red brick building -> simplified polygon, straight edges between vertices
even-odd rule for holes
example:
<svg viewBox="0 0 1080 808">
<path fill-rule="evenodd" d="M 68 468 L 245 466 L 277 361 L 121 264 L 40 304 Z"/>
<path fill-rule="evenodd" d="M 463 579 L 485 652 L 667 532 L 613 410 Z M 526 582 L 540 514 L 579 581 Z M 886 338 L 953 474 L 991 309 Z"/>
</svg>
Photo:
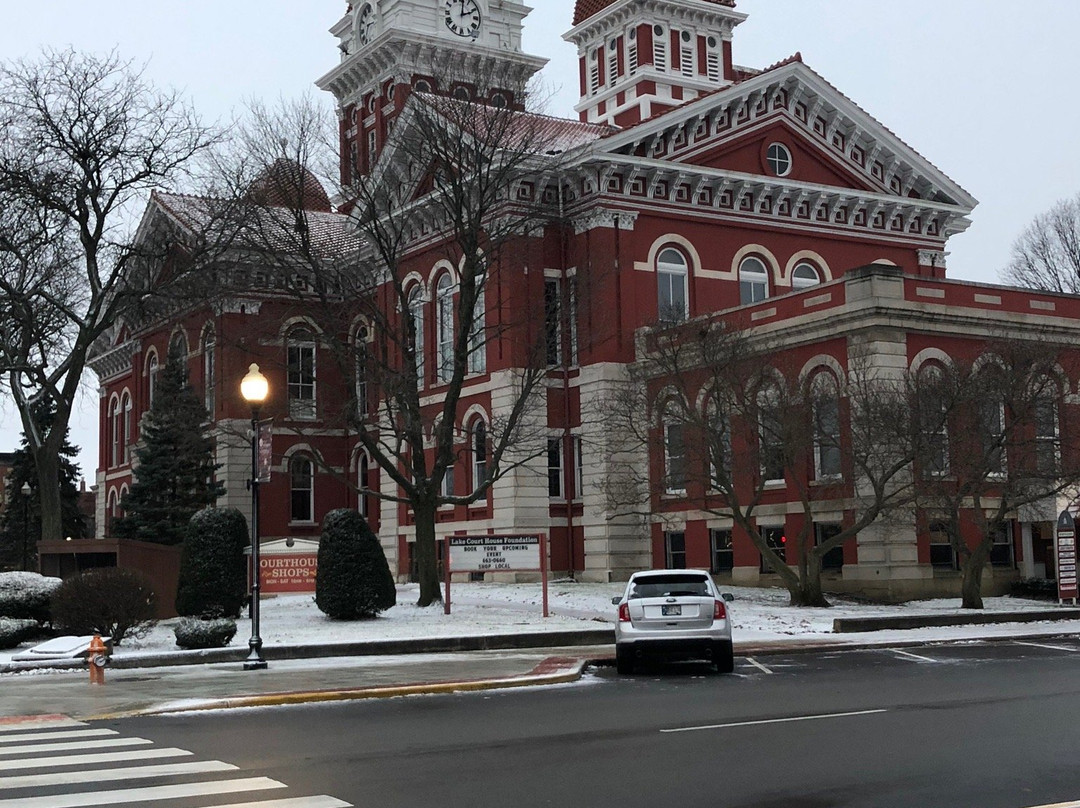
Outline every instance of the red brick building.
<svg viewBox="0 0 1080 808">
<path fill-rule="evenodd" d="M 577 295 L 550 365 L 541 444 L 532 459 L 496 482 L 484 503 L 443 508 L 438 518 L 439 533 L 545 531 L 551 538 L 551 568 L 589 580 L 622 579 L 638 568 L 676 563 L 710 568 L 740 584 L 767 580 L 757 549 L 726 520 L 704 514 L 673 498 L 658 504 L 651 520 L 620 518 L 611 513 L 600 488 L 613 473 L 609 449 L 621 439 L 596 418 L 640 354 L 639 331 L 670 317 L 734 316 L 775 337 L 804 374 L 827 371 L 841 380 L 856 347 L 893 371 L 976 351 L 993 333 L 1080 335 L 1080 300 L 949 280 L 946 275 L 947 240 L 966 229 L 977 200 L 795 55 L 763 70 L 736 66 L 735 29 L 745 18 L 732 0 L 578 0 L 567 38 L 579 48 L 581 92 L 578 121 L 553 119 L 549 124 L 560 155 L 559 195 L 571 223 L 522 238 L 504 306 L 549 310 Z M 97 524 L 102 535 L 131 481 L 130 450 L 153 392 L 154 375 L 171 343 L 188 357 L 191 381 L 203 391 L 218 433 L 227 504 L 247 510 L 248 449 L 242 438 L 248 413 L 237 392 L 249 362 L 258 362 L 279 394 L 266 408 L 275 419 L 273 476 L 263 490 L 262 534 L 267 541 L 318 537 L 321 516 L 334 507 L 358 507 L 367 514 L 399 576 L 408 576 L 412 530 L 405 505 L 357 493 L 341 478 L 370 491 L 395 492 L 346 430 L 319 420 L 346 395 L 303 312 L 269 292 L 220 301 L 134 334 L 121 325 L 93 364 L 102 385 Z M 544 60 L 521 53 L 521 33 L 527 7 L 489 0 L 448 4 L 438 0 L 354 0 L 330 32 L 337 38 L 341 63 L 317 81 L 339 104 L 342 174 L 374 171 L 412 92 L 516 109 L 522 102 L 506 89 L 542 68 Z M 953 572 L 936 563 L 925 519 L 870 529 L 845 547 L 834 587 L 903 597 L 945 591 Z M 470 374 L 458 416 L 463 448 L 455 485 L 468 486 L 478 460 L 470 443 L 480 424 L 499 418 L 520 355 L 502 344 L 490 346 Z M 427 363 L 423 387 L 433 406 L 439 401 L 437 307 L 444 285 L 452 295 L 454 267 L 439 244 L 428 239 L 410 250 Z M 1046 574 L 1047 525 L 1067 502 L 1054 501 L 1017 519 L 992 581 Z M 780 480 L 758 516 L 780 531 L 801 520 Z M 314 216 L 337 249 L 348 251 L 350 222 L 321 195 Z M 507 75 L 506 85 L 445 79 L 437 65 L 449 57 L 480 75 Z M 156 194 L 146 216 L 177 220 L 184 199 Z M 844 504 L 836 501 L 813 514 L 824 526 L 844 519 Z M 1059 416 L 1063 419 L 1079 379 L 1065 379 Z"/>
</svg>

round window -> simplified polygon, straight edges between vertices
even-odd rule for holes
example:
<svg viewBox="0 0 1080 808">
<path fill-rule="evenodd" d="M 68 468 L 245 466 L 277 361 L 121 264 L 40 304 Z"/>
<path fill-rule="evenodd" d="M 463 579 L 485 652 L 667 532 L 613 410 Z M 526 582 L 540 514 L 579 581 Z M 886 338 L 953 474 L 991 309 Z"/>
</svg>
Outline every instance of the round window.
<svg viewBox="0 0 1080 808">
<path fill-rule="evenodd" d="M 616 39 L 612 39 L 609 44 L 609 50 L 613 51 L 617 50 L 618 44 Z"/>
<path fill-rule="evenodd" d="M 711 36 L 707 39 L 709 48 L 713 48 L 717 47 L 718 42 L 715 36 Z"/>
<path fill-rule="evenodd" d="M 504 94 L 500 93 L 495 93 L 492 97 L 491 102 L 494 107 L 500 108 L 504 108 L 507 104 L 507 100 Z"/>
<path fill-rule="evenodd" d="M 790 151 L 783 145 L 779 143 L 773 143 L 768 148 L 766 158 L 768 166 L 776 176 L 783 177 L 790 173 L 792 166 L 792 159 Z"/>
<path fill-rule="evenodd" d="M 691 42 L 691 34 L 687 31 L 682 31 L 681 34 L 681 38 L 683 42 Z"/>
<path fill-rule="evenodd" d="M 808 263 L 804 262 L 798 264 L 793 271 L 792 276 L 792 287 L 796 290 L 807 288 L 816 285 L 820 282 L 820 277 L 816 268 Z"/>
<path fill-rule="evenodd" d="M 655 25 L 653 30 L 655 35 L 660 36 L 664 34 L 664 30 L 662 26 L 658 25 Z"/>
<path fill-rule="evenodd" d="M 631 28 L 628 35 L 630 40 L 636 40 L 636 28 Z"/>
<path fill-rule="evenodd" d="M 469 101 L 471 98 L 471 94 L 467 88 L 460 86 L 453 91 L 453 97 L 458 100 L 465 101 Z"/>
<path fill-rule="evenodd" d="M 414 84 L 414 88 L 419 92 L 427 93 L 431 91 L 430 83 L 423 79 L 418 79 Z"/>
</svg>

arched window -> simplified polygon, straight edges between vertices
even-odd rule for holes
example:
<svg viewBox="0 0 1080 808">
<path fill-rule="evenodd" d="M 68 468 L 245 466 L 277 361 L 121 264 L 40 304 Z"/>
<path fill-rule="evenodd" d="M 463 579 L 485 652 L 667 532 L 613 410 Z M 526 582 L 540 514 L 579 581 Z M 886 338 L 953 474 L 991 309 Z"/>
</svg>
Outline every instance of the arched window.
<svg viewBox="0 0 1080 808">
<path fill-rule="evenodd" d="M 949 442 L 948 422 L 950 411 L 948 384 L 945 372 L 938 365 L 926 365 L 919 371 L 916 398 L 916 406 L 918 414 L 920 443 L 918 450 L 923 476 L 943 476 L 949 473 Z"/>
<path fill-rule="evenodd" d="M 472 465 L 472 480 L 473 490 L 479 488 L 487 478 L 487 459 L 488 453 L 486 424 L 480 417 L 474 421 L 471 433 Z"/>
<path fill-rule="evenodd" d="M 211 421 L 215 419 L 215 395 L 216 343 L 215 332 L 209 328 L 205 333 L 203 339 L 203 367 L 204 405 Z"/>
<path fill-rule="evenodd" d="M 1060 443 L 1058 393 L 1056 386 L 1050 383 L 1039 393 L 1035 401 L 1034 414 L 1036 471 L 1043 475 L 1051 475 L 1059 472 L 1060 456 Z"/>
<path fill-rule="evenodd" d="M 816 267 L 806 262 L 800 262 L 794 269 L 792 275 L 792 286 L 793 290 L 801 290 L 821 283 L 821 278 Z"/>
<path fill-rule="evenodd" d="M 784 415 L 780 390 L 775 384 L 768 384 L 757 396 L 759 466 L 763 481 L 783 481 L 785 474 Z"/>
<path fill-rule="evenodd" d="M 365 421 L 369 413 L 368 382 L 370 370 L 369 365 L 370 359 L 368 341 L 368 330 L 365 326 L 356 331 L 354 350 L 355 362 L 355 391 L 357 416 L 360 421 Z"/>
<path fill-rule="evenodd" d="M 685 493 L 686 489 L 688 467 L 685 434 L 685 425 L 677 416 L 674 410 L 666 410 L 662 426 L 663 432 L 664 458 L 664 493 L 675 494 Z"/>
<path fill-rule="evenodd" d="M 132 400 L 130 395 L 125 391 L 122 401 L 122 442 L 123 440 L 122 462 L 127 465 L 131 460 L 132 442 Z"/>
<path fill-rule="evenodd" d="M 109 427 L 111 435 L 111 442 L 110 467 L 114 467 L 120 464 L 121 416 L 121 406 L 119 398 L 114 397 L 111 401 Z"/>
<path fill-rule="evenodd" d="M 183 332 L 178 330 L 174 333 L 170 339 L 168 350 L 168 358 L 180 361 L 185 361 L 187 357 L 188 351 L 187 339 Z"/>
<path fill-rule="evenodd" d="M 313 420 L 316 416 L 316 344 L 314 334 L 309 328 L 302 326 L 291 330 L 287 338 L 287 392 L 289 417 L 298 420 Z"/>
<path fill-rule="evenodd" d="M 454 320 L 453 301 L 454 287 L 452 279 L 448 273 L 444 273 L 438 280 L 436 294 L 436 319 L 438 354 L 437 379 L 441 382 L 448 382 L 453 375 L 454 355 Z"/>
<path fill-rule="evenodd" d="M 424 322 L 423 299 L 421 287 L 417 284 L 409 293 L 408 313 L 412 321 L 413 331 L 413 339 L 412 346 L 418 385 L 423 388 L 425 376 L 424 347 Z"/>
<path fill-rule="evenodd" d="M 468 368 L 470 373 L 486 373 L 486 307 L 485 296 L 486 274 L 482 271 L 478 271 L 475 278 L 476 298 L 473 308 L 472 327 L 470 331 L 468 345 Z"/>
<path fill-rule="evenodd" d="M 813 379 L 811 385 L 815 478 L 819 480 L 837 479 L 842 476 L 838 388 L 835 378 L 829 372 L 820 372 Z"/>
<path fill-rule="evenodd" d="M 732 450 L 730 416 L 714 396 L 707 403 L 706 439 L 709 458 L 711 487 L 729 492 L 732 485 Z"/>
<path fill-rule="evenodd" d="M 153 352 L 148 362 L 148 405 L 153 406 L 157 383 L 157 377 L 159 368 L 159 364 L 157 354 Z"/>
<path fill-rule="evenodd" d="M 292 522 L 314 522 L 314 466 L 310 459 L 302 455 L 296 455 L 290 461 L 291 508 L 290 517 Z"/>
<path fill-rule="evenodd" d="M 982 450 L 982 462 L 989 475 L 1004 476 L 1006 472 L 1006 447 L 1007 435 L 1005 399 L 1006 395 L 1006 382 L 998 366 L 991 364 L 982 368 L 979 372 L 980 395 L 976 409 L 977 428 Z"/>
<path fill-rule="evenodd" d="M 110 490 L 108 495 L 106 512 L 107 516 L 107 523 L 106 536 L 112 536 L 115 520 L 120 517 L 119 496 L 118 490 L 114 488 Z"/>
<path fill-rule="evenodd" d="M 744 259 L 739 266 L 740 304 L 746 304 L 758 302 L 766 299 L 769 293 L 768 272 L 764 263 L 761 259 L 752 256 Z"/>
<path fill-rule="evenodd" d="M 688 315 L 688 296 L 687 292 L 688 272 L 687 260 L 681 252 L 672 248 L 666 248 L 659 253 L 657 260 L 658 304 L 658 318 L 661 322 L 672 323 L 684 321 Z"/>
</svg>

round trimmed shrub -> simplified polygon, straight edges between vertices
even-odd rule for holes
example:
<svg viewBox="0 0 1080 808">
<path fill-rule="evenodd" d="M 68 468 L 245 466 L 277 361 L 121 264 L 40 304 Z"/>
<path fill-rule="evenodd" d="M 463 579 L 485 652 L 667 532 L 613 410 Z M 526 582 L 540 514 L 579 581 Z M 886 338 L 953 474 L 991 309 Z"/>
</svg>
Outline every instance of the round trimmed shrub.
<svg viewBox="0 0 1080 808">
<path fill-rule="evenodd" d="M 38 624 L 35 620 L 0 617 L 0 650 L 13 649 L 36 634 L 38 630 Z"/>
<path fill-rule="evenodd" d="M 236 634 L 237 626 L 235 620 L 228 618 L 221 618 L 208 620 L 189 617 L 182 617 L 174 628 L 174 632 L 177 646 L 184 649 L 202 649 L 226 647 Z"/>
<path fill-rule="evenodd" d="M 319 609 L 333 619 L 349 620 L 375 617 L 381 612 L 394 606 L 396 602 L 396 589 L 384 552 L 377 538 L 363 518 L 355 510 L 337 509 L 328 513 L 323 522 L 323 530 L 320 540 L 316 578 L 316 603 Z"/>
<path fill-rule="evenodd" d="M 238 617 L 247 601 L 247 563 L 244 551 L 248 544 L 248 530 L 245 518 L 237 509 L 206 508 L 196 513 L 188 523 L 181 555 L 178 587 L 175 605 L 178 615 L 204 617 Z"/>
<path fill-rule="evenodd" d="M 54 626 L 65 632 L 78 635 L 98 634 L 111 639 L 114 646 L 120 646 L 125 638 L 138 638 L 145 635 L 156 623 L 154 593 L 148 581 L 136 571 L 120 568 L 99 568 L 87 571 L 63 581 L 52 596 L 51 605 Z"/>
<path fill-rule="evenodd" d="M 61 584 L 60 578 L 45 577 L 35 572 L 12 572 L 0 573 L 0 617 L 31 620 L 41 623 L 49 622 L 49 607 L 51 596 Z"/>
</svg>

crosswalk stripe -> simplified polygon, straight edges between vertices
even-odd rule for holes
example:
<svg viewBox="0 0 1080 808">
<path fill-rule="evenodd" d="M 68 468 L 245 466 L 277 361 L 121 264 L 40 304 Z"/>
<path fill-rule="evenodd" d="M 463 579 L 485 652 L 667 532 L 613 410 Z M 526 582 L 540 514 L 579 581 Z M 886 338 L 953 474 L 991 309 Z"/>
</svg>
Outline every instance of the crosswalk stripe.
<svg viewBox="0 0 1080 808">
<path fill-rule="evenodd" d="M 172 799 L 176 799 L 252 791 L 286 788 L 286 784 L 264 777 L 244 779 L 126 789 L 108 791 L 86 792 L 59 795 L 24 797 L 0 800 L 0 808 L 82 808 L 86 806 L 116 805 Z"/>
<path fill-rule="evenodd" d="M 85 723 L 65 717 L 51 717 L 45 718 L 29 717 L 25 719 L 12 720 L 8 723 L 0 724 L 0 734 L 12 732 L 19 732 L 31 729 L 46 728 L 77 727 L 86 727 Z"/>
<path fill-rule="evenodd" d="M 237 770 L 237 766 L 219 761 L 197 761 L 184 763 L 152 765 L 111 769 L 99 769 L 83 771 L 0 777 L 0 789 L 10 789 L 92 783 L 103 784 L 116 781 L 228 771 Z"/>
<path fill-rule="evenodd" d="M 0 760 L 0 771 L 14 771 L 65 766 L 88 765 L 101 763 L 122 762 L 193 755 L 191 751 L 175 748 L 163 748 L 161 749 L 142 749 L 127 751 L 117 751 L 79 755 L 66 755 L 19 760 Z"/>
<path fill-rule="evenodd" d="M 50 743 L 32 744 L 14 747 L 8 747 L 0 748 L 0 756 L 11 756 L 23 754 L 46 752 L 72 751 L 107 748 L 122 746 L 149 745 L 151 741 L 139 738 L 111 738 L 106 740 L 96 740 Z"/>
<path fill-rule="evenodd" d="M 325 795 L 311 797 L 301 797 L 267 801 L 236 803 L 218 806 L 215 808 L 353 808 L 353 804 Z"/>
<path fill-rule="evenodd" d="M 81 730 L 69 730 L 27 733 L 19 735 L 12 735 L 0 737 L 0 744 L 34 741 L 50 741 L 58 739 L 70 739 L 82 737 L 96 737 L 118 735 L 116 731 L 108 729 L 85 729 Z"/>
</svg>

